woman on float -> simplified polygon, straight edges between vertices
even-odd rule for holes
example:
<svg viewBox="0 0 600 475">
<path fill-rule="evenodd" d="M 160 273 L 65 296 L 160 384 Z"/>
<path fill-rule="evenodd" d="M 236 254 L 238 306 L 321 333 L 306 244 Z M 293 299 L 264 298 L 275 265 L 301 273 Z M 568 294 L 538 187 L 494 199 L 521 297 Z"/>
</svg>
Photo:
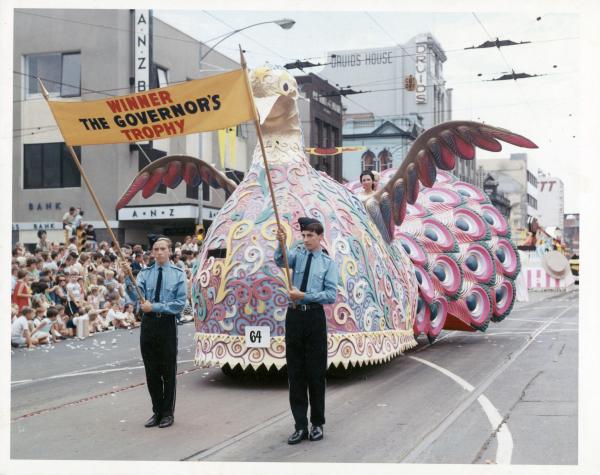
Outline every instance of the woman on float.
<svg viewBox="0 0 600 475">
<path fill-rule="evenodd" d="M 357 193 L 358 197 L 364 202 L 377 191 L 377 178 L 374 171 L 368 170 L 364 170 L 360 175 L 360 181 L 362 185 L 362 190 Z"/>
</svg>

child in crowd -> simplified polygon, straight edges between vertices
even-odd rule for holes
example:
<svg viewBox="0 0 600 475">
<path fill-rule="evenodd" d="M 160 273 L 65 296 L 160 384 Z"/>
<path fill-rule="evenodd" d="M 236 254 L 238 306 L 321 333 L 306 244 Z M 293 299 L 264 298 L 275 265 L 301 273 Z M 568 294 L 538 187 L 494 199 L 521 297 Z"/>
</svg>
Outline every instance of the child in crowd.
<svg viewBox="0 0 600 475">
<path fill-rule="evenodd" d="M 92 285 L 90 289 L 90 294 L 88 295 L 87 300 L 88 304 L 95 310 L 99 310 L 102 297 L 100 293 L 99 289 L 97 285 Z"/>
<path fill-rule="evenodd" d="M 31 334 L 32 339 L 36 339 L 38 343 L 37 344 L 51 344 L 51 331 L 56 321 L 56 317 L 57 313 L 55 309 L 50 313 L 51 317 L 47 316 L 45 312 L 41 314 L 38 311 L 36 317 L 43 317 L 37 325 Z"/>
<path fill-rule="evenodd" d="M 136 319 L 134 311 L 134 305 L 131 303 L 129 303 L 125 305 L 124 309 L 124 313 L 126 317 L 127 328 L 134 327 L 138 327 L 140 324 Z"/>
<path fill-rule="evenodd" d="M 80 338 L 84 338 L 89 335 L 90 322 L 89 318 L 89 314 L 93 308 L 88 305 L 83 310 L 83 314 L 73 318 L 73 322 L 76 329 L 76 335 Z"/>
<path fill-rule="evenodd" d="M 31 331 L 29 325 L 30 322 L 33 318 L 34 312 L 32 308 L 26 306 L 21 309 L 21 316 L 16 318 L 11 327 L 11 346 L 16 347 L 26 346 L 31 349 L 33 346 L 38 344 L 37 339 L 33 339 L 31 336 Z"/>
<path fill-rule="evenodd" d="M 66 312 L 66 308 L 62 305 L 57 305 L 56 308 L 58 312 L 57 320 L 59 323 L 60 331 L 63 336 L 70 337 L 74 337 L 74 326 L 71 318 Z"/>
<path fill-rule="evenodd" d="M 34 328 L 38 327 L 41 323 L 46 317 L 46 311 L 44 307 L 36 307 L 34 310 L 34 317 L 32 322 Z"/>
<path fill-rule="evenodd" d="M 126 328 L 127 326 L 125 320 L 126 316 L 121 310 L 121 308 L 117 300 L 113 301 L 108 300 L 105 305 L 105 308 L 108 309 L 106 317 L 110 324 L 115 328 Z"/>
<path fill-rule="evenodd" d="M 100 317 L 100 311 L 96 309 L 91 309 L 88 315 L 90 328 L 89 326 L 90 335 L 97 332 L 101 332 L 103 330 L 102 321 Z"/>
</svg>

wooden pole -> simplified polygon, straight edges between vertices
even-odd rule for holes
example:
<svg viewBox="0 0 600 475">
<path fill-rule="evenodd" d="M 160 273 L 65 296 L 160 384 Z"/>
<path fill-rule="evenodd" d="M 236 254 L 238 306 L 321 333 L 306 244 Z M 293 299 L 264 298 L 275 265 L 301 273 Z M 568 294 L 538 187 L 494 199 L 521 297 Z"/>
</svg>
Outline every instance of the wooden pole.
<svg viewBox="0 0 600 475">
<path fill-rule="evenodd" d="M 260 146 L 267 178 L 269 187 L 277 225 L 278 229 L 282 229 L 276 202 L 265 149 L 262 133 L 260 126 L 260 122 L 254 100 L 247 72 L 247 65 L 240 45 L 241 65 L 244 72 L 246 86 L 248 94 L 250 98 L 253 116 L 253 120 L 255 125 Z M 286 246 L 282 246 L 282 252 L 289 289 L 293 286 L 288 262 Z"/>
<path fill-rule="evenodd" d="M 123 262 L 126 262 L 117 239 L 112 230 L 108 222 L 108 220 L 98 200 L 91 184 L 88 179 L 86 174 L 72 146 L 67 144 L 67 148 L 73 161 L 78 169 L 89 191 L 93 201 L 96 206 L 109 233 L 118 250 L 119 255 Z M 135 278 L 129 266 L 127 268 L 129 277 L 130 277 L 138 295 L 141 301 L 145 299 L 137 285 Z M 46 101 L 48 101 L 49 97 L 48 93 L 41 80 L 38 78 L 42 93 Z"/>
</svg>

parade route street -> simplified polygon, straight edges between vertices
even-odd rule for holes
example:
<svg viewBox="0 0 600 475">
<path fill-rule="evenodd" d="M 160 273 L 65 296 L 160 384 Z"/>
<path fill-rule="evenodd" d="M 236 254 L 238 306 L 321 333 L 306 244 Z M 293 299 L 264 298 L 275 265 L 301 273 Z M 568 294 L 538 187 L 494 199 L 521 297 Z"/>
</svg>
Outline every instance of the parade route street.
<svg viewBox="0 0 600 475">
<path fill-rule="evenodd" d="M 578 464 L 578 290 L 567 292 L 530 293 L 530 302 L 517 304 L 504 322 L 490 325 L 486 333 L 444 332 L 432 346 L 421 336 L 419 346 L 385 364 L 357 369 L 346 376 L 327 379 L 325 440 L 290 446 L 285 443 L 294 426 L 288 403 L 287 381 L 282 377 L 253 382 L 230 379 L 217 368 L 196 368 L 193 363 L 195 347 L 193 323 L 179 326 L 177 397 L 174 426 L 164 429 L 146 429 L 143 425 L 152 412 L 139 347 L 139 329 L 106 332 L 81 340 L 68 340 L 49 347 L 13 350 L 11 365 L 11 459 L 333 462 L 355 462 L 557 464 Z"/>
</svg>

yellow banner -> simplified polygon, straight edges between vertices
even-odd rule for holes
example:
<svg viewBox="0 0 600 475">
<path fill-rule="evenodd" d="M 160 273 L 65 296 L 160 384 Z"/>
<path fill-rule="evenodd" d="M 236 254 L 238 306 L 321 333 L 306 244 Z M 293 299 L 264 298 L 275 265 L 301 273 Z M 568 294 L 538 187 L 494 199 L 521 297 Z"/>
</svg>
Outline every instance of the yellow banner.
<svg viewBox="0 0 600 475">
<path fill-rule="evenodd" d="M 248 94 L 243 69 L 238 70 L 176 85 L 133 94 L 86 102 L 48 101 L 50 107 L 66 143 L 71 146 L 78 145 L 106 144 L 164 139 L 175 136 L 221 129 L 253 119 L 251 99 Z"/>
</svg>

